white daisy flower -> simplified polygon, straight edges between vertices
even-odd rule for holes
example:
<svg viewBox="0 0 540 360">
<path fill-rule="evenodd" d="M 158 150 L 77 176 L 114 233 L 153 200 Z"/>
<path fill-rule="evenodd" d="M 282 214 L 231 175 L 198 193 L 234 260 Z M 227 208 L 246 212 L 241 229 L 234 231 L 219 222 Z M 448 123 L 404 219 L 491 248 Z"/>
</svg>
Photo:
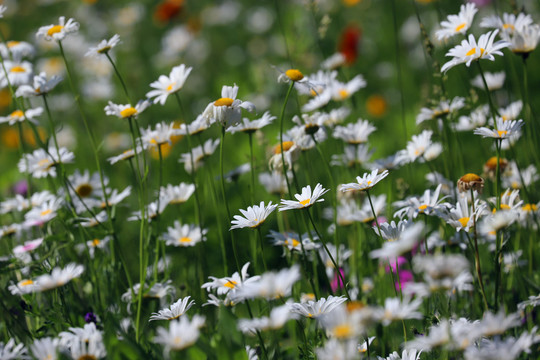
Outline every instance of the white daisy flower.
<svg viewBox="0 0 540 360">
<path fill-rule="evenodd" d="M 21 85 L 17 90 L 15 94 L 16 97 L 23 97 L 27 98 L 35 96 L 43 95 L 49 93 L 55 86 L 63 80 L 60 76 L 53 76 L 48 80 L 45 72 L 41 72 L 40 74 L 33 77 L 33 85 Z"/>
<path fill-rule="evenodd" d="M 419 351 L 415 349 L 410 349 L 408 350 L 403 350 L 402 354 L 401 355 L 397 352 L 394 351 L 393 353 L 388 356 L 389 357 L 383 358 L 378 356 L 378 360 L 419 360 L 422 352 L 422 350 Z"/>
<path fill-rule="evenodd" d="M 79 24 L 72 17 L 66 21 L 64 16 L 59 17 L 59 18 L 58 24 L 56 24 L 40 27 L 37 32 L 36 35 L 37 38 L 43 38 L 46 40 L 53 40 L 60 41 L 64 39 L 68 34 L 72 34 L 78 32 L 79 28 Z"/>
<path fill-rule="evenodd" d="M 77 278 L 82 274 L 84 270 L 84 266 L 73 263 L 70 263 L 64 268 L 57 267 L 53 268 L 50 274 L 44 274 L 37 277 L 34 281 L 36 288 L 32 291 L 44 291 L 56 288 L 64 285 L 72 280 L 72 279 Z"/>
<path fill-rule="evenodd" d="M 259 181 L 264 187 L 268 193 L 272 194 L 281 195 L 287 191 L 287 187 L 286 180 L 282 173 L 277 171 L 272 171 L 271 173 L 265 172 L 259 173 L 258 177 Z"/>
<path fill-rule="evenodd" d="M 270 311 L 270 315 L 267 317 L 247 319 L 239 319 L 238 321 L 237 328 L 245 334 L 254 336 L 259 331 L 274 330 L 281 329 L 289 320 L 298 318 L 297 314 L 290 312 L 290 303 L 286 303 L 285 305 L 275 307 Z"/>
<path fill-rule="evenodd" d="M 355 191 L 363 191 L 368 190 L 375 186 L 379 182 L 383 179 L 389 174 L 388 170 L 384 170 L 379 175 L 379 170 L 375 169 L 370 173 L 366 173 L 361 176 L 363 177 L 357 176 L 357 183 L 349 183 L 341 185 L 340 190 L 343 192 L 354 190 Z"/>
<path fill-rule="evenodd" d="M 412 300 L 408 297 L 404 297 L 403 300 L 396 298 L 385 298 L 384 308 L 377 308 L 375 311 L 375 316 L 384 326 L 388 326 L 392 321 L 407 319 L 422 319 L 423 315 L 417 311 L 422 304 L 423 300 L 419 298 Z"/>
<path fill-rule="evenodd" d="M 528 14 L 520 13 L 516 16 L 515 14 L 511 13 L 503 13 L 502 19 L 495 15 L 489 16 L 483 18 L 480 24 L 481 27 L 498 29 L 503 32 L 511 32 L 522 29 L 526 26 L 532 25 L 533 21 L 532 17 Z"/>
<path fill-rule="evenodd" d="M 320 347 L 315 349 L 317 355 L 317 359 L 322 360 L 333 360 L 337 359 L 344 360 L 353 360 L 358 359 L 359 353 L 357 346 L 357 339 L 348 339 L 344 340 L 336 338 L 331 338 L 325 342 L 324 347 Z"/>
<path fill-rule="evenodd" d="M 54 146 L 48 148 L 48 153 L 41 149 L 37 149 L 31 154 L 24 154 L 22 159 L 19 161 L 18 166 L 19 170 L 24 173 L 30 173 L 33 177 L 38 178 L 49 176 L 56 177 L 56 166 L 60 163 L 70 163 L 74 161 L 74 154 L 64 147 L 61 147 L 58 152 Z"/>
<path fill-rule="evenodd" d="M 162 122 L 156 124 L 154 130 L 150 127 L 147 129 L 141 129 L 141 135 L 140 140 L 144 148 L 152 147 L 156 148 L 167 143 L 172 145 L 172 137 L 179 135 L 178 129 L 174 127 L 174 123 L 166 123 Z"/>
<path fill-rule="evenodd" d="M 194 135 L 199 134 L 205 130 L 209 128 L 210 125 L 208 123 L 202 116 L 203 115 L 198 115 L 196 119 L 189 124 L 186 125 L 185 123 L 180 124 L 178 131 L 179 135 L 186 135 L 188 130 L 190 135 Z"/>
<path fill-rule="evenodd" d="M 274 147 L 274 155 L 270 158 L 269 163 L 270 168 L 273 172 L 277 172 L 284 173 L 283 164 L 284 159 L 286 169 L 291 169 L 293 162 L 297 160 L 300 155 L 301 149 L 294 141 L 289 140 L 287 141 L 283 141 L 283 143 L 279 144 Z M 281 149 L 283 146 L 283 156 L 282 158 Z"/>
<path fill-rule="evenodd" d="M 0 123 L 9 123 L 9 125 L 13 125 L 19 122 L 24 122 L 26 119 L 36 125 L 39 125 L 39 122 L 35 118 L 39 116 L 43 113 L 43 107 L 38 107 L 34 109 L 29 109 L 23 112 L 22 110 L 16 110 L 7 116 L 3 117 L 0 117 Z"/>
<path fill-rule="evenodd" d="M 78 328 L 70 327 L 68 332 L 62 332 L 59 334 L 60 338 L 60 346 L 62 351 L 67 352 L 67 355 L 74 359 L 99 359 L 107 356 L 105 345 L 103 341 L 103 335 L 101 331 L 97 329 L 95 323 L 92 322 L 85 324 L 83 328 Z"/>
<path fill-rule="evenodd" d="M 283 269 L 278 272 L 269 272 L 263 273 L 257 281 L 245 283 L 232 294 L 231 295 L 231 299 L 236 302 L 247 299 L 262 298 L 269 300 L 284 298 L 290 295 L 292 290 L 292 287 L 301 277 L 300 269 L 298 265 L 293 265 L 292 267 Z"/>
<path fill-rule="evenodd" d="M 109 241 L 110 243 L 111 238 L 110 236 L 106 236 L 101 239 L 96 238 L 86 241 L 86 243 L 76 244 L 75 248 L 78 252 L 80 254 L 84 253 L 88 248 L 89 257 L 93 259 L 95 255 L 96 249 L 100 249 L 100 251 L 108 251 Z"/>
<path fill-rule="evenodd" d="M 434 191 L 428 189 L 419 197 L 410 197 L 402 201 L 396 201 L 393 205 L 401 208 L 395 212 L 393 216 L 396 217 L 403 218 L 406 214 L 409 219 L 415 218 L 420 214 L 430 215 L 444 207 L 450 207 L 450 204 L 441 202 L 446 198 L 446 196 L 439 199 L 442 187 L 440 183 Z"/>
<path fill-rule="evenodd" d="M 251 121 L 247 118 L 243 118 L 242 122 L 234 126 L 228 127 L 227 132 L 233 133 L 237 132 L 252 133 L 272 123 L 272 121 L 276 119 L 276 117 L 271 115 L 267 110 L 261 118 Z"/>
<path fill-rule="evenodd" d="M 488 105 L 481 105 L 470 113 L 469 116 L 460 116 L 457 123 L 453 124 L 454 129 L 457 131 L 471 131 L 478 127 L 485 125 L 490 112 Z"/>
<path fill-rule="evenodd" d="M 150 317 L 149 321 L 158 320 L 173 320 L 177 319 L 187 312 L 195 303 L 194 299 L 190 301 L 191 296 L 187 296 L 178 300 L 168 308 L 160 310 L 156 313 L 152 313 Z"/>
<path fill-rule="evenodd" d="M 29 84 L 33 78 L 33 67 L 31 63 L 26 61 L 18 62 L 8 60 L 4 60 L 5 73 L 3 70 L 0 74 L 0 87 L 7 87 L 8 83 L 13 87 L 15 87 Z M 7 79 L 6 76 L 6 72 L 7 74 Z"/>
<path fill-rule="evenodd" d="M 342 53 L 338 52 L 333 54 L 329 57 L 321 62 L 321 68 L 327 70 L 332 70 L 344 65 L 346 63 L 346 59 L 344 55 Z"/>
<path fill-rule="evenodd" d="M 370 251 L 370 257 L 375 258 L 392 259 L 404 254 L 412 250 L 421 240 L 421 236 L 424 226 L 422 223 L 415 223 L 415 224 L 408 226 L 405 230 L 401 232 L 399 240 L 384 242 L 382 248 L 376 250 Z"/>
<path fill-rule="evenodd" d="M 194 315 L 191 320 L 187 317 L 183 316 L 176 320 L 169 321 L 169 329 L 162 327 L 158 327 L 156 330 L 156 334 L 153 339 L 153 342 L 164 346 L 164 357 L 168 359 L 170 351 L 178 351 L 186 348 L 194 344 L 200 336 L 200 328 L 204 326 L 205 320 L 205 316 Z"/>
<path fill-rule="evenodd" d="M 221 98 L 215 101 L 210 103 L 202 113 L 203 118 L 209 123 L 218 122 L 222 124 L 222 126 L 228 127 L 232 125 L 235 125 L 241 121 L 241 109 L 245 109 L 250 112 L 255 111 L 255 106 L 250 102 L 237 99 L 238 86 L 234 85 L 235 86 L 223 86 L 221 93 Z"/>
<path fill-rule="evenodd" d="M 242 212 L 243 217 L 239 215 L 234 215 L 234 220 L 230 221 L 233 226 L 231 226 L 230 230 L 247 227 L 252 228 L 256 228 L 263 224 L 267 217 L 275 210 L 278 205 L 271 202 L 266 206 L 263 201 L 258 206 L 254 205 L 247 208 L 247 210 L 240 209 L 241 214 Z"/>
<path fill-rule="evenodd" d="M 241 288 L 245 285 L 253 282 L 257 282 L 260 278 L 260 276 L 252 276 L 251 278 L 247 272 L 250 263 L 248 262 L 244 264 L 241 270 L 241 274 L 235 272 L 232 276 L 223 278 L 217 278 L 209 275 L 210 282 L 205 283 L 201 286 L 203 289 L 207 289 L 207 291 L 216 290 L 218 295 L 233 295 L 237 290 Z"/>
<path fill-rule="evenodd" d="M 535 50 L 540 39 L 540 26 L 536 24 L 531 25 L 527 25 L 520 29 L 516 29 L 513 33 L 505 32 L 501 32 L 501 38 L 506 41 L 510 43 L 509 48 L 512 52 L 526 56 L 531 52 Z"/>
<path fill-rule="evenodd" d="M 180 204 L 186 202 L 191 196 L 195 191 L 195 185 L 182 182 L 178 185 L 174 186 L 169 184 L 165 187 L 161 187 L 159 192 L 163 199 L 163 201 L 168 198 L 169 204 Z"/>
<path fill-rule="evenodd" d="M 317 249 L 320 247 L 320 244 L 314 242 L 310 239 L 319 240 L 316 234 L 312 233 L 311 236 L 307 233 L 304 233 L 301 237 L 298 233 L 290 232 L 281 233 L 270 229 L 270 233 L 268 236 L 273 245 L 277 246 L 281 246 L 288 249 L 289 251 L 293 251 L 302 252 L 302 248 L 306 251 Z"/>
<path fill-rule="evenodd" d="M 107 105 L 104 109 L 107 115 L 112 115 L 122 119 L 126 119 L 136 117 L 148 107 L 152 104 L 149 100 L 140 100 L 135 107 L 132 107 L 131 104 L 120 105 L 112 103 L 110 100 Z"/>
<path fill-rule="evenodd" d="M 30 348 L 32 354 L 36 359 L 41 360 L 56 360 L 58 357 L 59 338 L 44 337 L 46 338 L 35 339 Z"/>
<path fill-rule="evenodd" d="M 23 41 L 7 41 L 7 42 L 0 44 L 0 55 L 5 59 L 12 57 L 15 61 L 19 62 L 22 58 L 26 57 L 30 58 L 34 56 L 35 50 L 34 46 L 27 42 Z"/>
<path fill-rule="evenodd" d="M 322 298 L 317 301 L 311 301 L 300 303 L 294 303 L 290 305 L 290 311 L 301 315 L 305 317 L 312 318 L 318 318 L 318 317 L 331 312 L 341 304 L 348 300 L 343 296 L 335 297 L 337 296 L 328 296 L 328 298 Z"/>
<path fill-rule="evenodd" d="M 169 95 L 175 93 L 180 90 L 183 86 L 193 67 L 188 67 L 184 64 L 181 65 L 173 67 L 168 77 L 164 75 L 160 75 L 157 81 L 152 82 L 149 86 L 155 89 L 147 93 L 146 97 L 151 99 L 152 97 L 154 103 L 159 103 L 162 105 L 164 105 Z"/>
<path fill-rule="evenodd" d="M 27 350 L 22 342 L 21 344 L 15 345 L 15 340 L 11 337 L 5 345 L 3 342 L 0 342 L 0 358 L 8 360 L 15 359 L 25 359 L 29 358 L 27 355 Z M 4 9 L 5 9 L 5 5 L 1 5 Z M 0 12 L 2 12 L 2 8 L 0 8 Z"/>
<path fill-rule="evenodd" d="M 350 123 L 345 126 L 336 126 L 333 132 L 334 138 L 342 140 L 348 144 L 352 144 L 354 145 L 364 143 L 368 141 L 368 136 L 376 130 L 376 127 L 369 123 L 369 121 L 359 118 L 356 123 Z"/>
<path fill-rule="evenodd" d="M 477 42 L 473 34 L 470 34 L 468 40 L 462 40 L 461 44 L 449 50 L 446 56 L 451 56 L 454 58 L 443 65 L 440 72 L 445 72 L 451 68 L 459 64 L 465 63 L 468 68 L 473 60 L 486 59 L 494 61 L 495 59 L 494 55 L 504 55 L 500 50 L 511 45 L 505 41 L 498 41 L 494 43 L 494 40 L 498 30 L 481 35 Z"/>
<path fill-rule="evenodd" d="M 371 150 L 367 144 L 358 144 L 356 145 L 346 145 L 343 154 L 336 154 L 332 155 L 331 165 L 340 166 L 353 167 L 356 165 L 360 165 L 362 166 L 368 164 L 375 150 Z"/>
<path fill-rule="evenodd" d="M 118 34 L 114 34 L 109 40 L 102 40 L 98 45 L 94 47 L 90 47 L 90 49 L 86 52 L 85 56 L 98 57 L 99 55 L 106 54 L 113 48 L 120 43 L 120 37 Z"/>
<path fill-rule="evenodd" d="M 478 9 L 474 3 L 469 3 L 461 5 L 459 15 L 449 15 L 446 20 L 441 22 L 442 29 L 438 30 L 435 34 L 439 40 L 444 40 L 449 38 L 457 34 L 465 34 L 472 24 L 475 15 Z"/>
<path fill-rule="evenodd" d="M 506 121 L 502 118 L 498 117 L 496 120 L 496 128 L 494 129 L 489 128 L 485 127 L 480 127 L 474 130 L 474 134 L 479 135 L 485 138 L 489 137 L 497 139 L 507 139 L 519 132 L 519 131 L 524 124 L 523 120 L 510 120 Z"/>
<path fill-rule="evenodd" d="M 302 188 L 301 194 L 295 194 L 296 201 L 290 200 L 281 199 L 281 206 L 279 207 L 279 211 L 283 211 L 293 209 L 300 209 L 307 208 L 311 206 L 317 202 L 321 202 L 325 199 L 318 199 L 324 194 L 330 190 L 328 189 L 324 189 L 321 184 L 317 184 L 312 192 L 310 185 Z"/>
<path fill-rule="evenodd" d="M 166 245 L 178 246 L 183 247 L 189 247 L 194 246 L 198 243 L 202 241 L 206 241 L 206 237 L 207 229 L 201 229 L 197 226 L 192 224 L 186 224 L 182 225 L 177 219 L 174 223 L 173 227 L 168 227 L 167 233 L 165 233 L 161 236 L 166 243 Z"/>
<path fill-rule="evenodd" d="M 465 106 L 465 98 L 461 97 L 454 97 L 451 101 L 445 100 L 441 100 L 438 105 L 433 108 L 427 108 L 425 107 L 421 109 L 420 114 L 417 115 L 416 120 L 417 125 L 425 121 L 444 117 L 452 113 L 456 112 Z"/>
<path fill-rule="evenodd" d="M 187 173 L 191 173 L 193 169 L 192 168 L 191 157 L 193 157 L 193 163 L 195 171 L 199 169 L 203 164 L 203 160 L 213 154 L 219 145 L 220 143 L 220 139 L 208 139 L 202 146 L 200 145 L 191 149 L 191 153 L 182 153 L 179 162 L 184 164 L 184 168 Z"/>
<path fill-rule="evenodd" d="M 484 72 L 484 75 L 489 91 L 493 91 L 502 88 L 506 77 L 504 70 L 500 72 L 493 73 L 489 72 Z M 472 79 L 471 84 L 476 87 L 482 89 L 486 89 L 481 75 L 477 75 L 476 77 Z"/>
<path fill-rule="evenodd" d="M 463 230 L 468 233 L 472 227 L 477 224 L 481 216 L 485 214 L 487 204 L 479 199 L 476 193 L 474 206 L 469 206 L 467 197 L 464 193 L 459 195 L 457 203 L 453 206 L 449 208 L 444 208 L 439 214 L 439 216 L 458 231 Z"/>
</svg>

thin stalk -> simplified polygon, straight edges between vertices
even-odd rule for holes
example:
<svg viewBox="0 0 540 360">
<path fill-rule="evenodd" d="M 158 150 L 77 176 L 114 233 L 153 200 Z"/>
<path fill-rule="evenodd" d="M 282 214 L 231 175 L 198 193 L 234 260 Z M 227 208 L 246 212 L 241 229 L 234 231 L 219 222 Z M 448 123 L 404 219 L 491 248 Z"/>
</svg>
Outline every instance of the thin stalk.
<svg viewBox="0 0 540 360">
<path fill-rule="evenodd" d="M 283 144 L 283 129 L 284 117 L 285 109 L 291 93 L 294 86 L 294 82 L 291 82 L 289 87 L 281 110 L 280 117 L 280 145 L 282 164 L 282 171 L 285 178 L 289 195 L 289 198 L 292 198 L 292 194 L 291 187 L 287 174 Z M 292 169 L 292 163 L 291 166 Z"/>
<path fill-rule="evenodd" d="M 489 308 L 485 292 L 482 274 L 478 246 L 477 237 L 476 214 L 474 192 L 472 188 L 470 190 L 472 206 L 472 212 L 474 232 L 473 233 L 474 246 L 475 264 L 476 269 L 483 299 L 486 312 Z M 469 237 L 468 231 L 466 233 L 467 237 Z"/>
<path fill-rule="evenodd" d="M 131 100 L 125 83 L 122 76 L 121 75 L 114 62 L 110 56 L 108 52 L 106 52 L 104 53 L 111 64 L 112 65 L 116 75 L 119 80 L 121 84 L 125 95 L 129 103 L 131 104 Z"/>
<path fill-rule="evenodd" d="M 223 154 L 225 134 L 226 130 L 225 125 L 222 125 L 221 130 L 220 153 L 220 180 L 223 200 L 224 200 L 227 213 L 228 223 L 229 225 L 231 222 L 231 214 L 226 194 L 225 189 L 225 181 L 223 167 Z M 234 235 L 234 232 L 230 232 L 234 257 L 238 273 L 241 273 L 241 269 L 239 265 L 238 257 Z"/>
<path fill-rule="evenodd" d="M 265 273 L 267 271 L 267 267 L 265 259 L 264 248 L 264 240 L 262 235 L 261 226 L 259 226 L 258 225 L 257 230 L 261 252 L 261 257 Z"/>
<path fill-rule="evenodd" d="M 323 238 L 317 229 L 317 228 L 313 219 L 309 211 L 309 208 L 305 208 L 306 212 L 313 228 L 319 238 L 320 239 L 327 254 L 331 260 L 333 265 L 337 272 L 338 280 L 343 284 L 343 288 L 345 291 L 346 295 L 349 300 L 351 300 L 351 298 L 347 288 L 346 284 L 342 275 L 340 269 L 331 253 L 328 248 Z M 337 247 L 336 251 L 339 251 Z"/>
<path fill-rule="evenodd" d="M 251 197 L 251 204 L 255 204 L 254 196 L 255 188 L 255 177 L 254 158 L 253 145 L 253 141 L 252 136 L 253 138 L 253 132 L 251 131 L 247 133 L 249 137 L 250 155 L 250 163 L 251 183 L 250 193 Z"/>
</svg>

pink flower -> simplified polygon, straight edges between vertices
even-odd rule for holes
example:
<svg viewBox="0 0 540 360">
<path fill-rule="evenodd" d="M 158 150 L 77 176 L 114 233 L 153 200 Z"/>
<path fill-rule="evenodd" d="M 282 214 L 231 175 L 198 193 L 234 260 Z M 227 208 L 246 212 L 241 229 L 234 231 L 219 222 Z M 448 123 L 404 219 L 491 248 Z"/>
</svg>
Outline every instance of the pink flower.
<svg viewBox="0 0 540 360">
<path fill-rule="evenodd" d="M 344 288 L 344 284 L 341 280 L 342 277 L 344 280 L 345 278 L 345 276 L 343 268 L 339 268 L 340 274 L 341 274 L 341 279 L 338 275 L 336 271 L 334 274 L 334 275 L 333 279 L 331 283 L 331 288 L 333 292 L 335 292 L 339 289 Z M 339 280 L 339 285 L 338 283 Z"/>
<path fill-rule="evenodd" d="M 396 290 L 399 291 L 403 290 L 407 285 L 407 283 L 411 282 L 413 279 L 413 275 L 411 271 L 407 270 L 400 270 L 399 275 L 399 279 L 395 284 Z M 400 285 L 401 282 L 401 287 Z"/>
</svg>

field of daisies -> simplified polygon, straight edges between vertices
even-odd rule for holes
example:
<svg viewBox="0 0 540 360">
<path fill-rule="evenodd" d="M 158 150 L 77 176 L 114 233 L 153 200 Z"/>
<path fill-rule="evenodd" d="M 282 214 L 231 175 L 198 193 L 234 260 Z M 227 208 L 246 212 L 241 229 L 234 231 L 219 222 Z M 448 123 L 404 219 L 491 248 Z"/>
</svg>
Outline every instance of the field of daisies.
<svg viewBox="0 0 540 360">
<path fill-rule="evenodd" d="M 115 1 L 83 0 L 4 0 L 0 6 L 0 359 L 391 359 L 540 359 L 540 236 L 540 145 L 540 59 L 536 47 L 540 37 L 540 2 L 535 0 L 260 0 L 161 0 Z"/>
</svg>

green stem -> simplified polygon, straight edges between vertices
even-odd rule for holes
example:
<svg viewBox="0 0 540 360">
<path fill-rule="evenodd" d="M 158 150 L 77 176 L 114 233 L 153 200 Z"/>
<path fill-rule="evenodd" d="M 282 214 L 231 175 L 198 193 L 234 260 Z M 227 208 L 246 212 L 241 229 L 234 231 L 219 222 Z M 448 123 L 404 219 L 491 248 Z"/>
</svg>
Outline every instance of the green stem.
<svg viewBox="0 0 540 360">
<path fill-rule="evenodd" d="M 104 53 L 111 64 L 112 65 L 116 75 L 119 80 L 121 84 L 125 95 L 127 99 L 130 104 L 132 103 L 125 83 L 117 67 L 112 59 L 108 53 L 109 52 L 106 52 Z"/>
<path fill-rule="evenodd" d="M 472 212 L 474 232 L 473 233 L 474 246 L 475 264 L 476 269 L 478 278 L 480 285 L 482 295 L 485 309 L 487 311 L 489 308 L 485 292 L 482 274 L 480 261 L 478 244 L 477 239 L 476 213 L 475 204 L 474 194 L 474 190 L 472 188 L 470 189 L 472 208 Z M 467 237 L 469 237 L 468 231 L 466 233 Z"/>
<path fill-rule="evenodd" d="M 285 178 L 290 199 L 294 195 L 292 194 L 291 187 L 287 174 L 283 144 L 283 129 L 284 117 L 285 109 L 289 99 L 292 90 L 294 86 L 294 82 L 291 82 L 288 89 L 281 111 L 280 116 L 280 145 L 282 164 L 282 172 Z M 291 166 L 292 169 L 292 163 Z"/>
</svg>

